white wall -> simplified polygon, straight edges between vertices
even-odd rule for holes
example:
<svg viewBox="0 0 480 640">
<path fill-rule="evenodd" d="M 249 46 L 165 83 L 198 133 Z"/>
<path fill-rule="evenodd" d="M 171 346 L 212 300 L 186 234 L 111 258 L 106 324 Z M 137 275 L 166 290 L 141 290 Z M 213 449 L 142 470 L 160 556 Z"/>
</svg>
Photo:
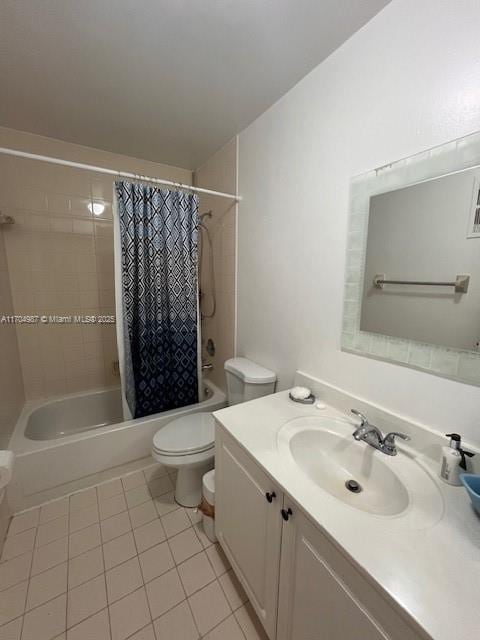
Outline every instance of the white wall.
<svg viewBox="0 0 480 640">
<path fill-rule="evenodd" d="M 239 140 L 239 192 L 244 198 L 239 208 L 238 337 L 239 352 L 279 372 L 280 387 L 291 385 L 294 370 L 299 368 L 405 416 L 443 430 L 455 429 L 471 440 L 480 443 L 480 389 L 398 366 L 339 351 L 349 182 L 352 176 L 480 129 L 480 43 L 478 37 L 479 0 L 395 0 L 376 17 L 243 132 Z"/>
<path fill-rule="evenodd" d="M 367 249 L 360 328 L 366 331 L 460 349 L 475 350 L 480 337 L 480 238 L 468 238 L 467 234 L 473 207 L 473 200 L 477 202 L 479 169 L 471 170 L 373 196 L 370 200 Z M 387 279 L 420 280 L 437 282 L 454 281 L 457 274 L 471 274 L 468 291 L 464 293 L 456 293 L 453 288 L 443 287 L 400 285 L 386 285 L 381 290 L 373 284 L 374 276 L 380 273 L 386 274 Z"/>
</svg>

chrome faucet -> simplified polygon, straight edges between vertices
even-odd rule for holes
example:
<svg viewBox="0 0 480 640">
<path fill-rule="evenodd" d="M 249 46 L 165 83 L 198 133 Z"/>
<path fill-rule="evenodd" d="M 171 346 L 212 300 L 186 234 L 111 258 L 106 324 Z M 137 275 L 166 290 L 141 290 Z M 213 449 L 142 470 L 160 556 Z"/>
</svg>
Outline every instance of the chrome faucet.
<svg viewBox="0 0 480 640">
<path fill-rule="evenodd" d="M 367 417 L 355 409 L 351 409 L 352 413 L 360 418 L 361 422 L 357 429 L 352 434 L 356 441 L 363 441 L 378 450 L 387 455 L 393 456 L 397 455 L 397 450 L 395 442 L 395 436 L 407 441 L 411 439 L 409 436 L 403 433 L 395 432 L 390 432 L 384 437 L 381 431 L 374 425 L 369 423 Z"/>
</svg>

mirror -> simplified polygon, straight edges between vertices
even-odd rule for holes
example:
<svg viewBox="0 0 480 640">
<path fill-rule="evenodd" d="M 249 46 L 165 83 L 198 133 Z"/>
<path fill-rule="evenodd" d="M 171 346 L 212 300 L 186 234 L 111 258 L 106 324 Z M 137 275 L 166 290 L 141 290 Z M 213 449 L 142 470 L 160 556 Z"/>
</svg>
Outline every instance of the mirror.
<svg viewBox="0 0 480 640">
<path fill-rule="evenodd" d="M 375 170 L 352 180 L 342 339 L 342 349 L 391 361 L 480 385 L 480 133 L 467 137 Z"/>
<path fill-rule="evenodd" d="M 360 326 L 361 330 L 466 350 L 477 350 L 480 340 L 480 234 L 477 229 L 480 215 L 479 179 L 480 169 L 473 169 L 376 195 L 370 198 L 366 256 Z"/>
</svg>

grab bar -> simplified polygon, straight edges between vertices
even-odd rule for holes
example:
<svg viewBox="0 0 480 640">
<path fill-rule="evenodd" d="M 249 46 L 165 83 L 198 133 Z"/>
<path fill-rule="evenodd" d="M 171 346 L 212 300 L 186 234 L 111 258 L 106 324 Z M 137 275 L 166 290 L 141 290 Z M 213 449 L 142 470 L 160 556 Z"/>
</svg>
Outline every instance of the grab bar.
<svg viewBox="0 0 480 640">
<path fill-rule="evenodd" d="M 398 284 L 413 285 L 436 286 L 440 286 L 455 287 L 455 292 L 462 293 L 466 293 L 468 290 L 470 275 L 463 274 L 456 276 L 456 280 L 452 282 L 415 281 L 401 280 L 392 280 L 386 279 L 386 274 L 376 274 L 373 279 L 373 285 L 377 288 L 383 289 L 384 284 Z"/>
</svg>

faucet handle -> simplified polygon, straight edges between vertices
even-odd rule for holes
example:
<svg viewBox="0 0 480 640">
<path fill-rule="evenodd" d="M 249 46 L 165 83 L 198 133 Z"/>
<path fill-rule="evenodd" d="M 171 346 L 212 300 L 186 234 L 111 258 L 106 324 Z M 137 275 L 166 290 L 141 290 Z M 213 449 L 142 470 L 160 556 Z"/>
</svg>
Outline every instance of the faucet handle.
<svg viewBox="0 0 480 640">
<path fill-rule="evenodd" d="M 351 413 L 359 417 L 361 421 L 361 423 L 360 427 L 362 427 L 366 424 L 368 424 L 368 420 L 367 417 L 357 410 L 355 409 L 351 409 Z"/>
<path fill-rule="evenodd" d="M 394 456 L 396 454 L 395 437 L 401 438 L 402 440 L 407 441 L 411 440 L 410 436 L 400 432 L 390 432 L 384 437 L 383 442 L 384 449 L 387 450 L 387 453 L 391 451 Z"/>
</svg>

